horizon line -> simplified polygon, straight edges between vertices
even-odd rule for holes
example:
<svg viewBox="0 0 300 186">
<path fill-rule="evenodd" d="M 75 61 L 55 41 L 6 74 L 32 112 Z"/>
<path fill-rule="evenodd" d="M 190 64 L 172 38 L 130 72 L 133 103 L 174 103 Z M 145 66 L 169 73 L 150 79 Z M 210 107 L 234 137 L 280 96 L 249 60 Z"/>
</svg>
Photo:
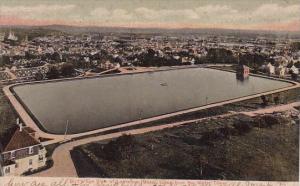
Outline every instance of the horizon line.
<svg viewBox="0 0 300 186">
<path fill-rule="evenodd" d="M 137 29 L 135 30 L 142 29 L 152 29 L 171 30 L 182 30 L 186 29 L 193 30 L 226 30 L 231 31 L 229 30 L 236 31 L 244 31 L 263 32 L 276 32 L 280 33 L 284 32 L 291 33 L 299 33 L 300 35 L 300 30 L 281 30 L 269 29 L 265 29 L 237 28 L 232 28 L 212 27 L 180 27 L 176 28 L 170 27 L 153 27 L 149 26 L 139 27 L 138 26 L 134 27 L 118 25 L 119 26 L 113 26 L 115 25 L 110 26 L 104 25 L 105 26 L 93 25 L 85 25 L 65 24 L 45 24 L 37 25 L 31 24 L 33 25 L 25 24 L 11 24 L 13 25 L 5 24 L 0 24 L 0 28 L 7 27 L 44 27 L 59 26 L 85 28 L 111 28 L 130 29 Z"/>
</svg>

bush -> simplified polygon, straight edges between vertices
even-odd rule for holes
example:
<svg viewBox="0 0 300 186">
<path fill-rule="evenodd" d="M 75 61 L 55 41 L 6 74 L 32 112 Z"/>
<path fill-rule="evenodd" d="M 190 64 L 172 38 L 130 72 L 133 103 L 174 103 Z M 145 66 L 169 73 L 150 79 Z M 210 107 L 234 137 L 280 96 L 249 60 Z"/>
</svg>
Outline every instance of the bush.
<svg viewBox="0 0 300 186">
<path fill-rule="evenodd" d="M 249 122 L 244 122 L 240 121 L 233 124 L 233 125 L 235 129 L 240 133 L 238 134 L 243 134 L 249 132 L 250 132 L 253 127 L 251 123 Z"/>
<path fill-rule="evenodd" d="M 59 72 L 56 66 L 51 66 L 49 69 L 49 70 L 46 75 L 47 78 L 50 79 L 57 79 L 59 76 Z"/>
<path fill-rule="evenodd" d="M 275 117 L 277 116 L 267 115 L 263 115 L 265 116 L 262 116 L 256 119 L 255 123 L 254 124 L 255 127 L 263 128 L 272 127 L 272 125 L 276 125 L 281 123 L 280 122 L 279 118 Z"/>
<path fill-rule="evenodd" d="M 223 127 L 221 128 L 215 129 L 212 131 L 207 132 L 203 133 L 202 137 L 201 138 L 201 143 L 208 144 L 209 144 L 214 141 L 217 140 L 223 139 L 227 138 L 232 135 L 236 135 L 237 132 L 236 131 L 234 128 L 227 127 Z"/>
<path fill-rule="evenodd" d="M 119 161 L 125 159 L 129 159 L 132 154 L 131 150 L 132 150 L 136 143 L 135 140 L 134 136 L 128 135 L 123 135 L 115 140 L 110 141 L 108 144 L 104 145 L 103 150 L 104 155 L 107 160 Z"/>
<path fill-rule="evenodd" d="M 61 68 L 61 75 L 65 77 L 69 77 L 73 75 L 75 72 L 75 70 L 73 64 L 69 63 L 64 63 Z"/>
</svg>

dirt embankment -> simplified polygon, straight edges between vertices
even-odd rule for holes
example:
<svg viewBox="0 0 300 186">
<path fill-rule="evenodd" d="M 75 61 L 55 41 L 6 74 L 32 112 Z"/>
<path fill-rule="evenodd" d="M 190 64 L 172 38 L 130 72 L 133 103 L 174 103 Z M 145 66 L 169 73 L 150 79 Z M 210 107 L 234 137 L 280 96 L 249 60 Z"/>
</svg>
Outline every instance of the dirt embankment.
<svg viewBox="0 0 300 186">
<path fill-rule="evenodd" d="M 71 153 L 79 176 L 86 177 L 103 177 L 152 178 L 187 179 L 219 179 L 242 180 L 281 180 L 298 181 L 299 149 L 299 122 L 295 113 L 286 112 L 282 113 L 253 117 L 253 118 L 242 115 L 231 116 L 227 118 L 207 120 L 202 122 L 136 136 L 123 136 L 107 143 L 92 143 L 75 148 Z"/>
<path fill-rule="evenodd" d="M 16 126 L 16 121 L 17 115 L 14 111 L 12 107 L 9 102 L 5 96 L 2 91 L 2 86 L 0 86 L 0 152 L 1 150 L 1 145 L 4 146 L 8 143 L 8 141 L 13 133 Z"/>
</svg>

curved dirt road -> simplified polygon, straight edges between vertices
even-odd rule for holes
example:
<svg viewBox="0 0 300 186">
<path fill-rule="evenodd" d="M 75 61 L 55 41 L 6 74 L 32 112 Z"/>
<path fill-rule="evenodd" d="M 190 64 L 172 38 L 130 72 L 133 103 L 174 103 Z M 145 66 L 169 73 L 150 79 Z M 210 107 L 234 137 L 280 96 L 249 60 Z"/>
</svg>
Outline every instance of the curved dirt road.
<svg viewBox="0 0 300 186">
<path fill-rule="evenodd" d="M 124 134 L 129 134 L 133 135 L 145 133 L 164 129 L 178 126 L 194 122 L 200 121 L 205 119 L 221 117 L 226 117 L 237 114 L 238 113 L 230 113 L 228 114 L 227 114 L 211 117 L 186 121 L 163 125 L 144 128 L 125 131 L 113 133 L 110 134 L 87 138 L 71 142 L 66 143 L 59 146 L 55 149 L 53 154 L 52 157 L 54 164 L 50 169 L 32 175 L 32 176 L 53 177 L 76 177 L 79 175 L 77 175 L 75 167 L 71 157 L 70 152 L 74 147 L 97 141 L 105 140 L 110 139 L 116 138 Z"/>
<path fill-rule="evenodd" d="M 250 116 L 254 116 L 254 115 L 267 113 L 280 112 L 294 109 L 294 107 L 300 106 L 300 102 L 297 102 L 289 104 L 283 105 L 268 108 L 260 109 L 254 111 L 244 112 L 234 112 L 217 116 L 210 117 L 179 122 L 163 125 L 131 130 L 120 132 L 99 136 L 87 138 L 67 143 L 61 145 L 57 148 L 55 150 L 52 157 L 54 164 L 51 168 L 42 172 L 33 175 L 33 176 L 52 177 L 76 177 L 78 176 L 73 162 L 71 157 L 70 152 L 74 147 L 92 142 L 116 138 L 124 134 L 129 134 L 133 135 L 145 133 L 164 129 L 174 127 L 204 120 L 209 119 L 226 117 L 238 114 L 245 114 Z"/>
</svg>

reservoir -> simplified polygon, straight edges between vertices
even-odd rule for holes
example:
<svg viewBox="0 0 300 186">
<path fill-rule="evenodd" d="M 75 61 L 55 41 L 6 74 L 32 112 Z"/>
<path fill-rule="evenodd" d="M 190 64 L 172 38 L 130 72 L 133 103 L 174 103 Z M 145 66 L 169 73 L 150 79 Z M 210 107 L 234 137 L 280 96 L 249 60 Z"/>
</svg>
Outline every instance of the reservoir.
<svg viewBox="0 0 300 186">
<path fill-rule="evenodd" d="M 15 86 L 13 89 L 19 99 L 34 119 L 39 122 L 43 129 L 50 133 L 60 134 L 64 134 L 67 122 L 68 120 L 68 134 L 80 133 L 146 118 L 188 109 L 227 100 L 265 92 L 293 85 L 291 83 L 251 76 L 245 81 L 240 81 L 236 79 L 235 73 L 205 68 L 187 68 L 182 69 L 121 75 L 117 75 L 83 79 L 27 84 Z"/>
</svg>

